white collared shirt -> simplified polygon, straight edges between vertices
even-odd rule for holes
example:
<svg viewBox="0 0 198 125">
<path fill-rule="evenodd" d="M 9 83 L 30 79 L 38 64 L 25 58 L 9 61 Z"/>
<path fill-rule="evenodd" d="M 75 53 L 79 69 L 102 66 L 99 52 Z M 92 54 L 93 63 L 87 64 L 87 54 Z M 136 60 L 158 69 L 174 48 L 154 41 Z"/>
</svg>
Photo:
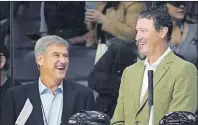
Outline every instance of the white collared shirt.
<svg viewBox="0 0 198 125">
<path fill-rule="evenodd" d="M 61 82 L 61 83 L 57 89 L 55 91 L 55 95 L 53 95 L 52 91 L 45 86 L 42 82 L 40 78 L 39 79 L 39 90 L 42 106 L 43 104 L 43 110 L 42 108 L 43 115 L 44 125 L 60 125 L 61 121 L 62 114 L 63 102 L 63 82 Z M 43 111 L 44 109 L 44 113 Z M 47 124 L 46 122 L 47 120 Z"/>
</svg>

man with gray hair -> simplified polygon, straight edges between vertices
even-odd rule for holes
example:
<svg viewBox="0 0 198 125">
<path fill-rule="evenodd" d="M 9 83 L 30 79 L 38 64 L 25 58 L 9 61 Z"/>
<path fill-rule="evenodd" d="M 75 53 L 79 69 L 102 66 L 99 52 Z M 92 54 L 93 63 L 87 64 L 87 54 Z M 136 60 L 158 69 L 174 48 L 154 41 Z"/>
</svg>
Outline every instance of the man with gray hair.
<svg viewBox="0 0 198 125">
<path fill-rule="evenodd" d="M 27 118 L 26 125 L 67 125 L 69 117 L 81 110 L 93 110 L 95 105 L 93 93 L 90 89 L 79 84 L 72 83 L 68 81 L 64 80 L 68 67 L 69 62 L 68 43 L 63 39 L 57 36 L 53 35 L 51 36 L 47 36 L 40 38 L 37 42 L 35 46 L 35 54 L 36 62 L 38 66 L 40 72 L 40 76 L 38 81 L 34 83 L 15 88 L 7 92 L 6 96 L 3 103 L 3 107 L 1 119 L 3 125 L 15 125 L 15 122 L 22 113 L 20 114 L 28 98 L 33 107 L 29 117 Z"/>
</svg>

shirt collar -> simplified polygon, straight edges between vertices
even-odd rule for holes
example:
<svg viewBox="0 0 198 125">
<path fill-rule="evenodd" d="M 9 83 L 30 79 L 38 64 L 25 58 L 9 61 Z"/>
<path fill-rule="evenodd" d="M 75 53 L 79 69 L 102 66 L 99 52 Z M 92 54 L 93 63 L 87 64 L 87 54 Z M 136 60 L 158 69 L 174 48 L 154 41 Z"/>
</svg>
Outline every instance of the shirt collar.
<svg viewBox="0 0 198 125">
<path fill-rule="evenodd" d="M 40 95 L 45 94 L 47 91 L 48 93 L 48 90 L 52 91 L 46 87 L 43 83 L 39 77 L 39 91 Z M 62 93 L 63 91 L 63 81 L 61 81 L 61 83 L 55 91 L 55 93 Z"/>
<path fill-rule="evenodd" d="M 154 69 L 157 67 L 167 54 L 171 51 L 170 47 L 168 47 L 168 48 L 163 54 L 159 59 L 158 57 L 158 60 L 154 63 L 150 65 L 148 61 L 148 58 L 145 59 L 144 65 L 147 67 Z"/>
</svg>

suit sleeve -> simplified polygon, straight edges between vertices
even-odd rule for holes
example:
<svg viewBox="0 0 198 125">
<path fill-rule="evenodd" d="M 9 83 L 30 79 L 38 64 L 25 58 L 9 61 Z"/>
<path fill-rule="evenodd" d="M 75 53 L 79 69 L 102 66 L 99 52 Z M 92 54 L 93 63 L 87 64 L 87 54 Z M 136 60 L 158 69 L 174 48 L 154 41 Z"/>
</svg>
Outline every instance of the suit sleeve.
<svg viewBox="0 0 198 125">
<path fill-rule="evenodd" d="M 1 113 L 1 121 L 0 119 L 1 123 L 0 124 L 3 125 L 14 125 L 15 123 L 15 119 L 16 121 L 15 117 L 14 108 L 14 104 L 13 100 L 12 91 L 10 90 L 8 90 L 3 100 Z"/>
<path fill-rule="evenodd" d="M 124 95 L 125 81 L 125 77 L 127 68 L 126 68 L 123 73 L 120 87 L 119 92 L 119 96 L 117 102 L 116 108 L 112 119 L 111 124 L 115 123 L 119 123 L 117 124 L 114 125 L 124 125 L 124 123 L 120 123 L 125 121 L 124 104 Z"/>
<path fill-rule="evenodd" d="M 86 110 L 95 110 L 96 109 L 96 105 L 93 93 L 93 91 L 92 91 L 88 93 L 87 97 L 88 97 L 86 106 Z"/>
<path fill-rule="evenodd" d="M 126 39 L 128 40 L 135 39 L 136 31 L 136 27 L 135 29 L 137 21 L 137 20 L 140 13 L 140 12 L 144 6 L 144 4 L 140 2 L 137 2 L 133 4 L 126 9 L 125 14 L 125 22 L 123 23 L 119 21 L 112 19 L 109 17 L 105 18 L 104 22 L 102 26 L 102 30 L 106 32 L 110 33 L 115 36 L 119 38 Z"/>
<path fill-rule="evenodd" d="M 117 98 L 118 94 L 118 92 L 120 84 L 120 77 L 119 77 L 114 74 L 112 74 L 112 70 L 115 58 L 115 54 L 113 48 L 110 47 L 108 50 L 101 58 L 97 63 L 94 68 L 90 75 L 88 82 L 89 87 L 94 90 L 100 94 L 102 94 L 114 96 Z"/>
<path fill-rule="evenodd" d="M 175 82 L 175 84 L 173 92 L 172 100 L 169 108 L 169 112 L 180 111 L 186 111 L 194 113 L 197 109 L 197 83 L 197 70 L 193 64 L 189 63 L 185 66 L 183 72 L 182 71 Z"/>
</svg>

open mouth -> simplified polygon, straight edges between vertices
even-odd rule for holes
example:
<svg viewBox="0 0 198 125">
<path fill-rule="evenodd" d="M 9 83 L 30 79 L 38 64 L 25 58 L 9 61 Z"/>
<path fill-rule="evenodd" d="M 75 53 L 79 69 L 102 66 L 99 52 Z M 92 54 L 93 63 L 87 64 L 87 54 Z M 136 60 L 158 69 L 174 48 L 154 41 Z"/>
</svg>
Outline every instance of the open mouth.
<svg viewBox="0 0 198 125">
<path fill-rule="evenodd" d="M 177 13 L 184 14 L 184 11 L 181 11 Z"/>
<path fill-rule="evenodd" d="M 65 70 L 65 66 L 58 66 L 55 68 L 61 71 Z"/>
<path fill-rule="evenodd" d="M 186 12 L 182 9 L 179 9 L 181 10 L 176 13 L 182 13 Z"/>
<path fill-rule="evenodd" d="M 146 44 L 146 42 L 139 42 L 139 46 L 140 45 L 142 46 Z"/>
</svg>

